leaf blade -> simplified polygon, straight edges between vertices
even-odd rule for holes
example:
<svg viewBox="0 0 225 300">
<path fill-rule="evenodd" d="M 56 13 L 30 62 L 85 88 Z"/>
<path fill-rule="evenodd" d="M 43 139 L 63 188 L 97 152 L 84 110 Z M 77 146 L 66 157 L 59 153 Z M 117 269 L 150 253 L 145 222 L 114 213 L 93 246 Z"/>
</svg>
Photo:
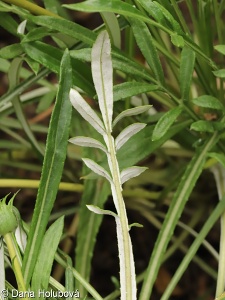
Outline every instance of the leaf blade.
<svg viewBox="0 0 225 300">
<path fill-rule="evenodd" d="M 113 88 L 112 81 L 113 72 L 111 56 L 111 45 L 109 37 L 107 31 L 102 31 L 104 32 L 100 33 L 96 41 L 93 46 L 91 54 L 91 60 L 92 74 L 95 87 L 98 97 L 99 105 L 106 130 L 112 132 L 112 125 L 113 103 Z"/>
<path fill-rule="evenodd" d="M 152 141 L 155 141 L 163 137 L 168 130 L 175 121 L 182 111 L 182 108 L 180 107 L 175 107 L 167 112 L 160 118 L 155 127 L 152 136 Z"/>
<path fill-rule="evenodd" d="M 119 150 L 130 138 L 141 130 L 147 125 L 143 123 L 135 123 L 133 124 L 132 124 L 127 127 L 119 134 L 115 140 L 115 144 L 116 150 Z"/>
</svg>

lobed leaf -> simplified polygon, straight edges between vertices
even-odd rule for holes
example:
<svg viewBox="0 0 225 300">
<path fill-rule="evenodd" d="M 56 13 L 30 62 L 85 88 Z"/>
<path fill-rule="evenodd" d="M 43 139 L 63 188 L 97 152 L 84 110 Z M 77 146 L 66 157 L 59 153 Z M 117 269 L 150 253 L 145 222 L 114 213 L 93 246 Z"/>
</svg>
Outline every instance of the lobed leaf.
<svg viewBox="0 0 225 300">
<path fill-rule="evenodd" d="M 97 140 L 93 138 L 80 136 L 81 137 L 77 136 L 78 137 L 70 138 L 69 141 L 70 142 L 76 145 L 86 147 L 91 147 L 100 149 L 106 153 L 107 153 L 107 149 L 106 148 L 102 143 Z"/>
<path fill-rule="evenodd" d="M 152 136 L 152 141 L 155 141 L 159 139 L 164 136 L 169 129 L 175 121 L 182 111 L 182 108 L 180 107 L 175 107 L 167 112 L 160 118 L 155 127 Z"/>
<path fill-rule="evenodd" d="M 86 166 L 89 168 L 95 173 L 101 176 L 106 178 L 110 183 L 112 180 L 108 172 L 102 167 L 91 159 L 85 158 L 82 159 Z"/>
<path fill-rule="evenodd" d="M 203 95 L 199 97 L 192 100 L 192 102 L 196 105 L 200 107 L 208 108 L 218 110 L 224 110 L 224 107 L 222 103 L 216 98 L 210 95 Z"/>
<path fill-rule="evenodd" d="M 143 106 L 139 106 L 134 108 L 128 109 L 122 112 L 114 119 L 113 123 L 113 127 L 123 118 L 125 117 L 137 115 L 145 112 L 149 110 L 152 106 L 153 105 L 145 105 Z"/>
<path fill-rule="evenodd" d="M 135 123 L 131 125 L 130 125 L 123 130 L 117 137 L 115 140 L 115 146 L 116 150 L 119 150 L 130 138 L 141 130 L 147 125 L 143 123 Z"/>
<path fill-rule="evenodd" d="M 107 31 L 102 31 L 104 32 L 100 33 L 96 41 L 93 46 L 91 54 L 91 63 L 93 80 L 97 94 L 100 108 L 105 127 L 107 131 L 112 131 L 112 126 L 113 104 L 113 72 L 111 56 L 111 45 L 109 37 Z"/>
<path fill-rule="evenodd" d="M 73 106 L 80 114 L 85 120 L 89 122 L 89 124 L 93 126 L 101 135 L 104 135 L 105 133 L 105 129 L 103 124 L 101 120 L 95 112 L 90 106 L 83 98 L 75 89 L 71 89 L 70 92 L 70 99 L 71 103 Z"/>
<path fill-rule="evenodd" d="M 134 177 L 136 177 L 140 175 L 142 173 L 148 168 L 144 167 L 140 167 L 134 166 L 132 167 L 127 168 L 123 170 L 122 169 L 121 176 L 121 184 L 125 183 L 125 182 Z"/>
</svg>

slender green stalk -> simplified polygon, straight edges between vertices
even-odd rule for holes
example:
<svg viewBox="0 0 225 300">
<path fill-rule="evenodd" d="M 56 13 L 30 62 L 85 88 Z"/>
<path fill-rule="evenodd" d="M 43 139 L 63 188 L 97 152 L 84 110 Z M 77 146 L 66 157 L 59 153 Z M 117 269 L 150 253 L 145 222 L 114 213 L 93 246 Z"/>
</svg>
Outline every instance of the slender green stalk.
<svg viewBox="0 0 225 300">
<path fill-rule="evenodd" d="M 3 1 L 17 6 L 25 9 L 36 15 L 40 15 L 53 16 L 55 17 L 60 18 L 60 16 L 53 13 L 52 12 L 45 9 L 33 3 L 26 0 L 3 0 Z"/>
<path fill-rule="evenodd" d="M 216 297 L 218 297 L 224 292 L 225 288 L 225 257 L 224 252 L 225 254 L 225 211 L 221 216 L 221 221 L 220 242 L 219 256 L 218 269 L 218 274 L 216 292 Z M 221 200 L 223 196 L 225 193 L 225 171 L 223 167 L 218 164 L 214 165 L 211 169 L 214 175 L 217 187 L 219 199 Z"/>
<path fill-rule="evenodd" d="M 17 253 L 14 244 L 14 240 L 12 234 L 14 233 L 8 233 L 4 235 L 4 239 L 6 243 L 9 253 L 12 263 L 13 268 L 17 283 L 19 292 L 24 292 L 25 297 L 20 298 L 23 300 L 26 299 L 30 299 L 26 296 L 28 295 L 25 293 L 27 291 L 24 279 L 22 274 L 21 265 L 17 256 Z"/>
</svg>

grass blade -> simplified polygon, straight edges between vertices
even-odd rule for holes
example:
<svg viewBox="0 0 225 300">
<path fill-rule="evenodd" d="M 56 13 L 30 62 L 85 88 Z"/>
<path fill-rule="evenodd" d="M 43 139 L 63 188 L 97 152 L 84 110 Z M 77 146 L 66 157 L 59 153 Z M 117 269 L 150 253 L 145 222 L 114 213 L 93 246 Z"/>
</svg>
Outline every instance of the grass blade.
<svg viewBox="0 0 225 300">
<path fill-rule="evenodd" d="M 149 264 L 145 277 L 143 285 L 140 296 L 140 300 L 146 300 L 150 299 L 151 292 L 161 264 L 166 248 L 173 233 L 175 227 L 179 219 L 185 205 L 203 169 L 207 153 L 212 147 L 217 139 L 217 133 L 215 133 L 205 144 L 203 147 L 198 149 L 190 162 L 187 167 L 185 172 L 175 193 L 169 209 L 155 245 Z"/>
<path fill-rule="evenodd" d="M 195 61 L 195 52 L 190 48 L 186 46 L 185 46 L 182 51 L 181 55 L 180 72 L 180 84 L 182 99 L 183 101 L 187 101 L 189 98 L 190 89 L 192 77 L 194 69 Z"/>
<path fill-rule="evenodd" d="M 164 75 L 160 60 L 155 46 L 153 40 L 152 36 L 146 24 L 136 19 L 131 19 L 130 17 L 129 21 L 131 25 L 135 38 L 140 49 L 147 62 L 160 85 L 163 86 L 165 85 Z"/>
<path fill-rule="evenodd" d="M 46 149 L 42 171 L 41 179 L 36 202 L 34 213 L 31 224 L 31 228 L 28 237 L 28 241 L 24 256 L 23 265 L 23 272 L 26 283 L 29 284 L 39 251 L 48 221 L 55 199 L 62 174 L 64 162 L 66 157 L 66 151 L 71 113 L 72 108 L 69 99 L 69 93 L 72 83 L 71 81 L 72 77 L 72 73 L 68 51 L 66 50 L 61 62 L 60 79 L 58 92 L 55 107 L 51 118 L 48 136 L 47 138 Z"/>
<path fill-rule="evenodd" d="M 202 229 L 197 236 L 197 237 L 189 249 L 188 253 L 186 255 L 173 276 L 162 297 L 161 296 L 161 300 L 167 300 L 176 286 L 179 280 L 185 271 L 186 271 L 189 264 L 193 258 L 200 246 L 201 246 L 204 239 L 213 226 L 214 224 L 218 219 L 220 215 L 224 212 L 225 206 L 225 196 L 224 196 L 210 215 L 206 222 L 205 223 Z"/>
</svg>

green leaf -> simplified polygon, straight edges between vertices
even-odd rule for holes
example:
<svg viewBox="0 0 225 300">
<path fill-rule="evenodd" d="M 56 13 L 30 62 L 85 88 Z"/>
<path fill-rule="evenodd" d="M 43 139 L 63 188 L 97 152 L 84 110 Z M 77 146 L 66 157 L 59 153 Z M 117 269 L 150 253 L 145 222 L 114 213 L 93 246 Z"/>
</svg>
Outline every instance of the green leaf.
<svg viewBox="0 0 225 300">
<path fill-rule="evenodd" d="M 176 34 L 172 34 L 171 37 L 171 41 L 173 44 L 174 45 L 177 47 L 183 48 L 185 44 L 184 45 L 184 40 L 182 36 L 175 33 Z"/>
<path fill-rule="evenodd" d="M 224 55 L 225 55 L 225 45 L 218 45 L 214 46 L 214 49 L 218 51 L 220 53 Z"/>
<path fill-rule="evenodd" d="M 151 138 L 154 126 L 147 126 L 142 130 L 136 134 L 119 149 L 117 153 L 119 164 L 121 170 L 134 165 L 138 162 L 147 157 L 162 145 L 166 141 L 176 134 L 184 129 L 192 122 L 188 120 L 179 124 L 174 125 L 170 127 L 166 134 L 159 139 L 153 142 Z M 106 162 L 104 165 L 105 166 Z"/>
<path fill-rule="evenodd" d="M 32 277 L 32 281 L 31 290 L 38 294 L 38 290 L 47 290 L 49 284 L 49 280 L 54 259 L 55 254 L 61 238 L 63 230 L 64 222 L 64 217 L 61 217 L 51 225 L 45 234 L 41 245 Z M 40 296 L 40 300 L 45 298 Z"/>
<path fill-rule="evenodd" d="M 214 209 L 210 213 L 197 237 L 189 248 L 187 253 L 178 267 L 169 284 L 168 285 L 161 298 L 161 300 L 166 300 L 170 298 L 170 296 L 175 288 L 181 277 L 187 269 L 191 261 L 194 257 L 199 248 L 202 244 L 205 238 L 214 225 L 218 220 L 221 215 L 224 211 L 225 207 L 225 196 L 224 196 Z M 219 297 L 219 298 L 214 299 L 216 300 L 223 299 Z"/>
<path fill-rule="evenodd" d="M 144 16 L 141 12 L 131 5 L 127 3 L 119 1 L 120 0 L 106 0 L 108 1 L 102 0 L 90 0 L 75 4 L 63 5 L 63 6 L 69 9 L 82 11 L 87 12 L 112 12 L 123 15 L 138 18 L 144 21 L 148 21 L 148 18 Z"/>
<path fill-rule="evenodd" d="M 225 169 L 225 155 L 221 153 L 211 152 L 207 155 L 210 157 L 216 159 Z"/>
<path fill-rule="evenodd" d="M 154 17 L 156 21 L 163 25 L 165 27 L 171 29 L 171 30 L 179 35 L 183 35 L 184 33 L 181 28 L 179 24 L 170 13 L 170 12 L 157 2 L 156 1 L 152 1 L 138 0 L 138 1 L 150 15 Z"/>
<path fill-rule="evenodd" d="M 213 71 L 213 74 L 217 77 L 221 78 L 225 78 L 225 69 L 221 69 L 217 71 Z"/>
<path fill-rule="evenodd" d="M 147 62 L 156 78 L 157 78 L 158 83 L 162 85 L 163 87 L 165 84 L 164 75 L 160 60 L 151 34 L 146 24 L 136 19 L 132 19 L 130 18 L 128 19 L 131 25 L 135 38 L 140 49 Z"/>
<path fill-rule="evenodd" d="M 181 107 L 178 107 L 174 108 L 165 113 L 159 120 L 156 125 L 152 135 L 152 141 L 155 141 L 163 137 L 168 130 L 175 121 L 182 111 L 182 109 Z"/>
<path fill-rule="evenodd" d="M 192 102 L 196 105 L 200 107 L 208 108 L 218 110 L 224 110 L 224 107 L 222 103 L 216 98 L 212 96 L 208 95 L 203 95 L 199 97 L 192 100 Z"/>
<path fill-rule="evenodd" d="M 192 124 L 190 128 L 192 130 L 198 131 L 201 132 L 206 132 L 215 133 L 213 132 L 217 131 L 221 130 L 225 128 L 225 124 L 218 122 L 212 121 L 200 120 L 193 123 Z"/>
<path fill-rule="evenodd" d="M 150 299 L 151 292 L 161 264 L 165 253 L 166 248 L 173 234 L 176 225 L 188 199 L 202 171 L 204 167 L 206 157 L 208 152 L 214 145 L 217 140 L 217 136 L 213 135 L 213 136 L 205 142 L 204 146 L 199 148 L 188 165 L 181 179 L 178 187 L 175 193 L 171 202 L 165 219 L 162 226 L 153 250 L 148 267 L 146 272 L 145 277 L 140 296 L 139 300 L 146 300 Z"/>
<path fill-rule="evenodd" d="M 191 84 L 193 72 L 194 71 L 195 59 L 195 52 L 190 48 L 186 46 L 182 49 L 181 55 L 180 70 L 180 86 L 182 99 L 183 101 L 187 101 L 189 98 Z"/>
<path fill-rule="evenodd" d="M 107 31 L 110 37 L 110 39 L 111 41 L 114 46 L 120 49 L 121 47 L 121 33 L 119 24 L 118 19 L 114 13 L 106 12 L 102 12 L 101 15 L 104 21 L 106 28 Z"/>
<path fill-rule="evenodd" d="M 9 14 L 8 13 L 0 12 L 0 27 L 3 27 L 5 30 L 13 35 L 18 36 L 17 29 L 18 25 L 14 18 Z"/>
<path fill-rule="evenodd" d="M 119 101 L 117 100 L 128 98 L 133 96 L 136 95 L 153 91 L 159 90 L 159 86 L 151 84 L 150 84 L 143 82 L 139 82 L 133 81 L 131 82 L 126 82 L 116 85 L 113 87 L 114 101 Z"/>
<path fill-rule="evenodd" d="M 106 201 L 110 192 L 109 183 L 105 180 L 101 178 L 95 180 L 85 180 L 84 187 L 84 192 L 82 196 L 79 212 L 79 222 L 77 238 L 76 255 L 76 269 L 80 274 L 83 277 L 88 281 L 89 281 L 91 269 L 91 262 L 93 254 L 96 241 L 96 237 L 100 227 L 102 221 L 103 215 L 98 215 L 93 213 L 87 209 L 86 205 L 89 204 L 95 205 L 101 208 L 103 208 Z M 83 297 L 85 294 L 85 290 L 82 284 L 76 282 L 76 286 Z M 87 151 L 86 156 L 94 152 L 88 149 L 84 149 Z"/>
<path fill-rule="evenodd" d="M 44 26 L 52 30 L 61 32 L 62 33 L 74 38 L 79 41 L 81 41 L 91 46 L 94 42 L 98 35 L 94 32 L 74 22 L 69 21 L 64 19 L 45 16 L 40 16 L 36 17 L 32 16 L 29 16 L 29 19 L 33 22 L 38 25 Z"/>
<path fill-rule="evenodd" d="M 28 287 L 33 271 L 45 231 L 54 202 L 58 191 L 58 187 L 62 176 L 64 162 L 66 157 L 67 144 L 72 107 L 69 101 L 69 92 L 72 85 L 72 72 L 70 64 L 70 59 L 68 51 L 66 50 L 63 56 L 60 68 L 60 76 L 59 87 L 55 106 L 51 118 L 46 145 L 46 149 L 38 193 L 33 216 L 29 233 L 27 246 L 26 246 L 22 268 L 26 284 Z"/>
<path fill-rule="evenodd" d="M 63 51 L 55 47 L 46 44 L 41 42 L 36 41 L 31 43 L 23 43 L 22 45 L 25 51 L 29 57 L 43 65 L 47 68 L 56 73 L 59 73 L 60 69 L 60 63 L 63 53 Z M 71 62 L 73 69 L 73 83 L 89 94 L 94 95 L 95 93 L 92 82 L 91 84 L 90 69 L 86 65 L 76 60 L 72 59 Z"/>
<path fill-rule="evenodd" d="M 50 30 L 45 27 L 37 27 L 39 28 L 35 28 L 31 30 L 23 37 L 22 42 L 23 43 L 31 42 L 34 41 L 41 40 L 43 37 L 48 36 L 51 34 L 51 30 Z"/>
<path fill-rule="evenodd" d="M 20 44 L 13 44 L 8 46 L 7 46 L 3 48 L 1 48 L 0 53 L 0 57 L 6 59 L 11 59 L 20 55 L 23 53 L 24 53 L 24 51 Z"/>
<path fill-rule="evenodd" d="M 129 74 L 132 77 L 138 77 L 147 80 L 154 80 L 144 67 L 136 62 L 126 57 L 121 53 L 117 51 L 116 52 L 115 49 L 112 52 L 113 66 L 114 69 L 119 70 L 125 73 L 125 74 Z M 71 57 L 84 61 L 89 62 L 91 61 L 91 49 L 89 48 L 85 48 L 81 50 L 72 50 L 70 51 L 71 55 Z"/>
</svg>

